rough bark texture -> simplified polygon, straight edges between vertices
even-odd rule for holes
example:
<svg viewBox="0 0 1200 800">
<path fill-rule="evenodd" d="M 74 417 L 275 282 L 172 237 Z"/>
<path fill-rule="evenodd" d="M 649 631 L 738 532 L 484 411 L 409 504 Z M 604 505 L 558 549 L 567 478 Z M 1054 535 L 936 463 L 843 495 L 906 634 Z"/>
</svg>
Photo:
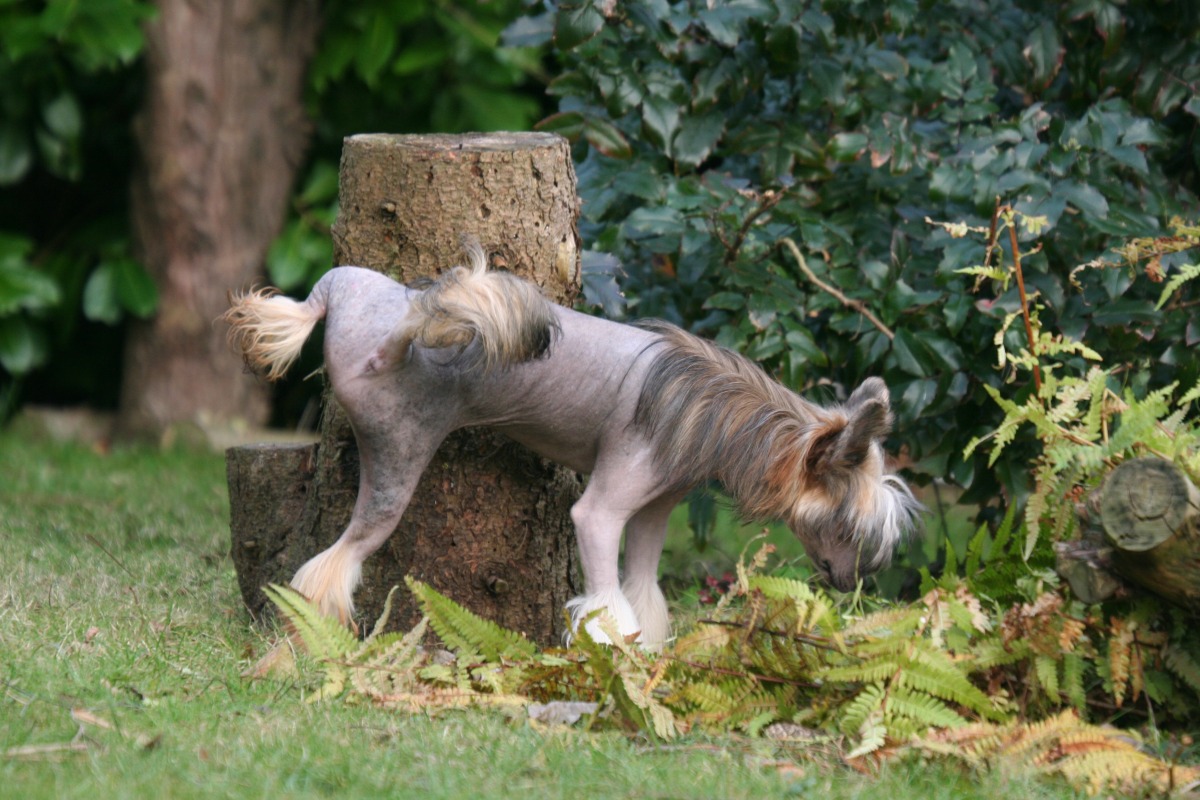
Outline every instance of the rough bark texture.
<svg viewBox="0 0 1200 800">
<path fill-rule="evenodd" d="M 269 411 L 267 389 L 230 358 L 222 327 L 212 324 L 227 306 L 227 290 L 248 286 L 259 276 L 267 248 L 282 224 L 291 187 L 310 134 L 301 99 L 305 73 L 319 30 L 319 9 L 315 0 L 158 0 L 158 14 L 146 28 L 147 100 L 134 126 L 141 158 L 132 183 L 132 219 L 135 250 L 158 284 L 161 305 L 154 319 L 132 325 L 127 343 L 118 426 L 125 434 L 154 434 L 179 421 L 208 427 L 239 418 L 261 424 Z"/>
<path fill-rule="evenodd" d="M 1113 574 L 1194 612 L 1200 612 L 1200 493 L 1183 472 L 1167 461 L 1156 458 L 1140 458 L 1124 462 L 1113 471 L 1080 509 L 1086 534 L 1082 541 L 1057 545 L 1058 571 L 1068 579 L 1077 595 L 1086 602 L 1098 602 L 1119 592 L 1123 587 Z"/>
<path fill-rule="evenodd" d="M 340 215 L 333 229 L 336 263 L 370 267 L 409 283 L 462 261 L 461 236 L 473 236 L 481 242 L 493 265 L 535 280 L 555 302 L 570 303 L 579 286 L 575 180 L 567 143 L 559 137 L 541 134 L 490 134 L 462 136 L 354 136 L 345 142 L 340 177 Z M 388 543 L 367 561 L 356 601 L 361 623 L 375 620 L 390 588 L 410 574 L 484 616 L 544 643 L 558 641 L 563 629 L 563 604 L 574 594 L 575 548 L 569 510 L 581 490 L 579 478 L 490 431 L 470 430 L 452 434 L 427 469 L 407 511 Z M 335 540 L 348 522 L 357 492 L 358 463 L 356 446 L 348 423 L 327 390 L 318 448 L 304 510 L 296 523 L 275 520 L 268 508 L 284 506 L 286 500 L 269 500 L 251 508 L 259 500 L 234 486 L 249 455 L 230 452 L 231 503 L 240 513 L 263 515 L 260 522 L 234 528 L 233 552 L 257 563 L 238 567 L 255 577 L 243 595 L 252 612 L 263 609 L 262 582 L 286 582 L 299 565 Z M 407 629 L 418 617 L 408 595 L 400 594 L 390 626 Z M 256 541 L 247 551 L 246 538 Z"/>
<path fill-rule="evenodd" d="M 296 527 L 302 518 L 316 463 L 317 444 L 258 444 L 235 447 L 227 450 L 226 467 L 230 496 L 238 500 L 231 505 L 232 558 L 242 594 L 246 597 L 261 597 L 261 586 L 280 580 L 272 566 L 272 548 L 296 535 Z"/>
</svg>

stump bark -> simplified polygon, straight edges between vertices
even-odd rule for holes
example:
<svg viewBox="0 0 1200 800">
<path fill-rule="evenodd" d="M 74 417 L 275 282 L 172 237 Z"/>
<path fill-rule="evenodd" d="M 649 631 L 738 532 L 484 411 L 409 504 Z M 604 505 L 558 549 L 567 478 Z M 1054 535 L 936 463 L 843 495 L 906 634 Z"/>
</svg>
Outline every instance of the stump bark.
<svg viewBox="0 0 1200 800">
<path fill-rule="evenodd" d="M 567 141 L 549 134 L 474 134 L 462 136 L 356 135 L 345 140 L 340 173 L 340 212 L 332 230 L 336 263 L 369 267 L 408 284 L 462 262 L 462 236 L 479 239 L 493 268 L 504 269 L 536 282 L 553 301 L 568 305 L 579 290 L 576 182 Z M 452 433 L 425 472 L 412 501 L 388 543 L 366 562 L 356 601 L 361 622 L 374 622 L 390 589 L 410 574 L 482 615 L 543 643 L 558 642 L 564 627 L 562 606 L 576 591 L 575 545 L 569 510 L 582 489 L 579 477 L 488 430 Z M 234 449 L 228 455 L 233 551 L 246 606 L 257 615 L 266 604 L 260 587 L 268 582 L 285 583 L 303 562 L 333 542 L 348 523 L 359 486 L 357 448 L 347 419 L 326 387 L 320 441 L 313 451 Z M 420 616 L 410 597 L 400 592 L 388 627 L 409 628 Z"/>
<path fill-rule="evenodd" d="M 1058 570 L 1071 584 L 1076 595 L 1087 602 L 1098 602 L 1115 594 L 1122 587 L 1114 575 L 1192 611 L 1200 613 L 1200 491 L 1180 469 L 1163 459 L 1150 457 L 1128 460 L 1114 469 L 1081 509 L 1085 530 L 1092 532 L 1081 541 L 1057 544 Z"/>
</svg>

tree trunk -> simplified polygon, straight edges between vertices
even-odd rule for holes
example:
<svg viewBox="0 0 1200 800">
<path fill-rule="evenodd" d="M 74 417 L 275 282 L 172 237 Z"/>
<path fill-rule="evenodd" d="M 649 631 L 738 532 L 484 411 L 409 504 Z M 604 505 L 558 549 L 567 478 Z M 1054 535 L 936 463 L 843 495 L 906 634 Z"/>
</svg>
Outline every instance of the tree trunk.
<svg viewBox="0 0 1200 800">
<path fill-rule="evenodd" d="M 336 263 L 368 266 L 408 283 L 462 262 L 462 235 L 478 238 L 493 265 L 535 281 L 555 301 L 568 304 L 579 289 L 575 180 L 568 144 L 560 137 L 542 134 L 491 134 L 460 136 L 356 136 L 345 140 L 340 177 L 340 214 L 333 227 Z M 574 541 L 569 511 L 581 488 L 578 477 L 488 430 L 453 433 L 434 458 L 390 541 L 366 562 L 356 602 L 363 623 L 375 620 L 390 589 L 410 574 L 483 616 L 544 643 L 558 642 L 564 626 L 563 605 L 574 593 Z M 273 509 L 285 506 L 291 490 L 283 487 L 264 502 L 238 488 L 249 456 L 230 451 L 230 495 L 235 517 L 244 521 L 233 529 L 233 551 L 248 563 L 238 569 L 260 576 L 244 600 L 254 613 L 263 608 L 262 579 L 285 583 L 299 565 L 339 537 L 351 515 L 358 487 L 357 449 L 348 422 L 327 389 L 321 433 L 304 510 L 296 524 L 279 520 Z M 401 593 L 391 618 L 392 627 L 410 628 L 419 615 L 409 596 Z M 285 467 L 281 481 L 294 481 L 295 467 Z M 283 463 L 296 457 L 282 451 L 277 456 Z"/>
<path fill-rule="evenodd" d="M 264 423 L 269 409 L 267 388 L 231 360 L 222 329 L 212 323 L 227 308 L 227 291 L 251 284 L 260 274 L 267 249 L 283 223 L 289 195 L 310 134 L 302 103 L 305 74 L 319 31 L 319 9 L 315 0 L 158 0 L 158 15 L 146 28 L 147 100 L 134 126 L 141 158 L 132 181 L 132 223 L 135 252 L 156 281 L 160 295 L 158 312 L 152 319 L 131 325 L 126 349 L 118 425 L 123 434 L 153 435 L 178 422 L 211 426 L 239 419 Z"/>
<path fill-rule="evenodd" d="M 1058 571 L 1067 577 L 1077 595 L 1087 602 L 1099 602 L 1121 590 L 1111 573 L 1194 612 L 1200 611 L 1200 492 L 1182 471 L 1166 460 L 1151 457 L 1128 460 L 1112 471 L 1081 510 L 1086 528 L 1093 532 L 1081 542 L 1057 544 Z"/>
</svg>

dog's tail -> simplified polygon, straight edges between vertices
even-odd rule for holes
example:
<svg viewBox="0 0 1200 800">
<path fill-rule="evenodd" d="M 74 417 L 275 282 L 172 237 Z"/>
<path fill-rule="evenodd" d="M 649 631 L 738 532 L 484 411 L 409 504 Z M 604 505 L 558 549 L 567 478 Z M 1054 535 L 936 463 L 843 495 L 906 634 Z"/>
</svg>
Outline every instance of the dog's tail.
<svg viewBox="0 0 1200 800">
<path fill-rule="evenodd" d="M 443 274 L 436 282 L 414 298 L 409 313 L 399 328 L 380 346 L 379 353 L 385 361 L 406 359 L 410 345 L 432 348 L 454 348 L 470 360 L 468 367 L 480 367 L 485 371 L 507 367 L 546 355 L 559 327 L 551 305 L 533 283 L 507 273 L 488 271 L 485 253 L 476 242 L 465 246 L 470 267 L 457 266 Z M 477 350 L 466 350 L 473 341 L 480 342 Z"/>
<path fill-rule="evenodd" d="M 274 289 L 264 289 L 230 294 L 231 306 L 221 318 L 230 325 L 229 340 L 242 354 L 247 367 L 273 381 L 280 379 L 300 354 L 303 345 L 326 312 L 324 284 L 319 283 L 306 301 L 298 301 L 282 296 Z"/>
</svg>

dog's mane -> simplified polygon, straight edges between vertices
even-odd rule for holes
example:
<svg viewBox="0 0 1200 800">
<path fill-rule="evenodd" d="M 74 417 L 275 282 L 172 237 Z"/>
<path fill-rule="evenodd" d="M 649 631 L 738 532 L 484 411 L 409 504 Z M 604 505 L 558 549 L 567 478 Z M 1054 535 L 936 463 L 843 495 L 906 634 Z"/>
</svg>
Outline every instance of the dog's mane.
<svg viewBox="0 0 1200 800">
<path fill-rule="evenodd" d="M 743 514 L 751 519 L 790 518 L 795 502 L 810 480 L 803 468 L 813 454 L 813 450 L 846 426 L 848 416 L 839 408 L 827 409 L 805 400 L 771 379 L 757 364 L 740 355 L 661 321 L 639 322 L 639 326 L 660 336 L 637 402 L 633 423 L 654 443 L 664 482 L 669 490 L 682 491 L 714 477 L 731 493 Z"/>
</svg>

